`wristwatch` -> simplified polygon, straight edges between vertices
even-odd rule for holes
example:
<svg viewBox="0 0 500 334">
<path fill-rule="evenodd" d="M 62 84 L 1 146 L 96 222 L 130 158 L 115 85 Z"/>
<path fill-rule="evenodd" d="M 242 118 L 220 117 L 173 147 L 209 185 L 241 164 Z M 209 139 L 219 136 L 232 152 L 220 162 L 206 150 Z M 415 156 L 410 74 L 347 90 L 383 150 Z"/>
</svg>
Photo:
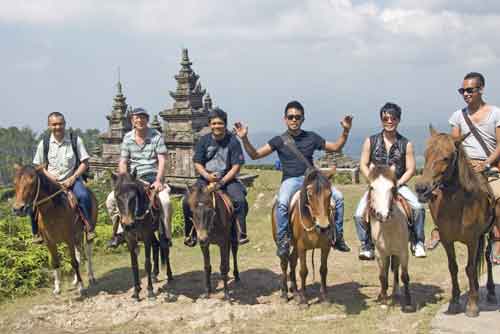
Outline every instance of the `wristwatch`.
<svg viewBox="0 0 500 334">
<path fill-rule="evenodd" d="M 484 166 L 485 170 L 489 170 L 491 167 L 492 166 L 488 163 L 485 163 Z"/>
</svg>

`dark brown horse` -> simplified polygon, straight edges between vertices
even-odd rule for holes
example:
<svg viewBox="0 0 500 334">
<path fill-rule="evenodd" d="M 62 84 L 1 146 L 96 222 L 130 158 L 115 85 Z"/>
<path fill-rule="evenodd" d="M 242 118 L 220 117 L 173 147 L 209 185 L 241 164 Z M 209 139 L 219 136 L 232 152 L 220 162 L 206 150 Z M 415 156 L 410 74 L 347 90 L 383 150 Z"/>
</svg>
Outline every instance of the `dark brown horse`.
<svg viewBox="0 0 500 334">
<path fill-rule="evenodd" d="M 383 305 L 387 302 L 388 276 L 389 267 L 391 267 L 393 274 L 393 290 L 392 297 L 395 298 L 399 289 L 399 267 L 401 267 L 401 279 L 404 285 L 404 294 L 401 299 L 401 307 L 403 312 L 413 312 L 416 308 L 412 305 L 409 284 L 408 264 L 409 254 L 408 245 L 409 241 L 408 218 L 399 198 L 397 187 L 397 180 L 394 167 L 390 167 L 385 165 L 377 166 L 371 165 L 368 179 L 369 183 L 368 202 L 368 207 L 369 221 L 372 239 L 375 245 L 375 253 L 379 268 L 379 277 L 381 285 L 381 289 L 378 299 Z"/>
<path fill-rule="evenodd" d="M 148 298 L 152 299 L 156 297 L 153 291 L 153 283 L 158 273 L 158 256 L 160 249 L 160 244 L 154 232 L 159 228 L 159 212 L 155 214 L 153 208 L 153 204 L 146 193 L 145 184 L 136 178 L 135 173 L 134 175 L 128 174 L 112 174 L 112 178 L 114 186 L 114 193 L 120 216 L 120 221 L 124 229 L 124 233 L 130 255 L 134 282 L 134 291 L 132 298 L 139 300 L 139 295 L 141 288 L 138 265 L 138 257 L 137 257 L 139 242 L 143 240 L 145 251 L 145 270 L 147 274 L 147 281 Z M 166 277 L 168 281 L 173 279 L 169 258 L 169 248 L 167 247 L 160 251 L 164 255 L 166 263 Z M 151 256 L 153 250 L 154 272 L 152 271 Z"/>
<path fill-rule="evenodd" d="M 454 242 L 459 241 L 467 246 L 468 256 L 466 271 L 469 282 L 469 291 L 465 314 L 470 317 L 479 316 L 478 299 L 478 274 L 482 261 L 485 234 L 489 232 L 495 219 L 494 202 L 488 192 L 486 180 L 472 170 L 461 144 L 466 135 L 456 140 L 447 134 L 438 133 L 430 126 L 431 136 L 428 140 L 425 153 L 425 163 L 423 175 L 417 184 L 416 189 L 420 201 L 429 203 L 429 207 L 435 223 L 439 229 L 440 237 L 448 258 L 448 266 L 452 280 L 452 297 L 449 305 L 448 312 L 454 314 L 460 312 L 459 298 L 460 292 L 457 277 L 458 268 L 455 253 Z M 496 304 L 495 288 L 492 275 L 492 265 L 490 257 L 486 255 L 488 276 L 487 285 L 487 301 Z M 487 248 L 491 247 L 490 241 Z"/>
<path fill-rule="evenodd" d="M 225 201 L 222 193 L 213 189 L 212 184 L 205 187 L 199 184 L 195 184 L 190 190 L 188 194 L 188 203 L 192 213 L 193 227 L 194 225 L 203 255 L 204 261 L 205 283 L 206 293 L 202 296 L 208 298 L 213 291 L 211 283 L 211 272 L 210 253 L 209 248 L 210 244 L 216 244 L 220 249 L 220 272 L 223 280 L 224 288 L 224 299 L 229 300 L 228 281 L 228 273 L 230 269 L 230 253 L 232 248 L 234 266 L 233 271 L 234 278 L 236 282 L 240 281 L 237 259 L 238 244 L 237 240 L 234 236 L 234 230 L 233 217 L 230 205 L 230 199 L 227 197 Z"/>
<path fill-rule="evenodd" d="M 322 302 L 327 302 L 327 293 L 326 278 L 328 269 L 327 262 L 330 249 L 331 236 L 330 231 L 333 214 L 330 202 L 332 193 L 329 178 L 333 173 L 333 171 L 325 176 L 317 169 L 311 168 L 306 171 L 303 187 L 292 198 L 289 213 L 289 222 L 292 233 L 291 243 L 293 248 L 290 257 L 281 257 L 282 279 L 281 297 L 287 301 L 287 278 L 288 262 L 290 262 L 290 273 L 291 289 L 300 304 L 307 304 L 305 296 L 306 280 L 308 272 L 306 261 L 306 254 L 307 250 L 321 249 L 321 263 L 320 268 L 321 282 L 320 295 Z M 276 243 L 277 229 L 276 214 L 277 204 L 275 203 L 272 210 L 272 227 L 273 237 Z M 296 273 L 297 259 L 300 259 L 301 290 L 297 290 Z"/>
<path fill-rule="evenodd" d="M 72 267 L 75 274 L 75 279 L 73 283 L 77 285 L 80 295 L 83 291 L 83 284 L 79 269 L 80 253 L 82 249 L 84 237 L 84 224 L 78 211 L 70 206 L 67 196 L 59 184 L 52 182 L 44 173 L 42 167 L 35 168 L 31 166 L 22 166 L 15 165 L 16 172 L 14 180 L 15 188 L 15 201 L 13 205 L 14 214 L 23 216 L 27 214 L 29 209 L 36 210 L 39 232 L 48 248 L 50 254 L 51 266 L 54 270 L 54 294 L 60 294 L 60 260 L 57 250 L 58 243 L 65 243 L 68 247 Z M 92 243 L 88 241 L 85 245 L 88 272 L 89 286 L 95 282 L 94 274 L 92 268 Z M 95 195 L 90 191 L 92 204 L 91 219 L 97 222 L 97 205 Z"/>
</svg>

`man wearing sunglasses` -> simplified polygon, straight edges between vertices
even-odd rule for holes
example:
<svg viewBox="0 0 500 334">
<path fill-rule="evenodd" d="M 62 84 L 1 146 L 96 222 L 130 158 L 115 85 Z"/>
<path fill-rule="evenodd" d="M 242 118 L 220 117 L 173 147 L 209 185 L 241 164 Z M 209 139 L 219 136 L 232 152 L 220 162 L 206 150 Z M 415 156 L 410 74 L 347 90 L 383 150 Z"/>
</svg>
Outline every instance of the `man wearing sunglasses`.
<svg viewBox="0 0 500 334">
<path fill-rule="evenodd" d="M 401 119 L 401 108 L 397 105 L 393 103 L 386 103 L 381 109 L 379 114 L 383 129 L 380 133 L 373 135 L 366 139 L 363 145 L 360 161 L 360 170 L 364 177 L 368 179 L 371 164 L 394 165 L 397 179 L 398 193 L 405 198 L 412 209 L 413 223 L 411 226 L 414 238 L 412 247 L 415 257 L 425 257 L 424 240 L 425 237 L 424 232 L 425 210 L 415 194 L 408 188 L 407 183 L 413 176 L 416 170 L 416 166 L 412 143 L 398 132 L 397 129 Z M 361 199 L 355 212 L 354 217 L 357 234 L 361 244 L 359 255 L 359 260 L 374 260 L 374 247 L 369 230 L 369 226 L 365 221 L 365 213 L 367 206 L 368 190 Z"/>
<path fill-rule="evenodd" d="M 463 109 L 455 111 L 449 120 L 451 127 L 451 135 L 456 138 L 460 138 L 461 135 L 471 132 L 471 127 L 466 119 L 467 116 L 472 125 L 475 129 L 476 135 L 474 132 L 462 141 L 462 145 L 474 170 L 478 173 L 488 172 L 488 180 L 495 199 L 500 198 L 500 182 L 499 177 L 497 168 L 491 168 L 491 166 L 496 165 L 500 157 L 500 108 L 488 104 L 484 101 L 482 96 L 486 82 L 482 73 L 472 72 L 466 75 L 463 80 L 462 87 L 458 89 L 459 94 L 462 95 L 467 106 Z M 493 235 L 494 245 L 491 256 L 493 264 L 500 265 L 500 232 L 495 224 L 493 231 Z M 439 244 L 439 234 L 437 229 L 434 229 L 431 236 L 431 241 L 428 248 L 433 249 Z"/>
<path fill-rule="evenodd" d="M 278 247 L 277 253 L 278 257 L 288 256 L 290 240 L 288 233 L 289 216 L 288 218 L 289 201 L 293 194 L 300 189 L 303 183 L 307 164 L 298 157 L 284 142 L 282 136 L 276 136 L 263 146 L 257 149 L 251 144 L 248 138 L 248 128 L 239 122 L 235 124 L 234 132 L 242 140 L 246 153 L 254 160 L 270 155 L 273 151 L 277 151 L 283 172 L 281 185 L 278 196 L 277 219 L 278 229 L 277 233 Z M 345 143 L 352 125 L 352 116 L 345 116 L 341 122 L 343 132 L 336 142 L 328 142 L 316 133 L 300 129 L 304 119 L 304 108 L 298 101 L 290 101 L 285 108 L 284 121 L 287 127 L 287 132 L 294 142 L 297 149 L 308 160 L 309 165 L 313 165 L 313 153 L 317 150 L 324 150 L 330 152 L 340 151 Z M 332 200 L 335 204 L 335 216 L 336 238 L 331 238 L 334 240 L 333 248 L 346 252 L 351 251 L 343 239 L 343 217 L 344 205 L 342 193 L 332 187 Z"/>
</svg>

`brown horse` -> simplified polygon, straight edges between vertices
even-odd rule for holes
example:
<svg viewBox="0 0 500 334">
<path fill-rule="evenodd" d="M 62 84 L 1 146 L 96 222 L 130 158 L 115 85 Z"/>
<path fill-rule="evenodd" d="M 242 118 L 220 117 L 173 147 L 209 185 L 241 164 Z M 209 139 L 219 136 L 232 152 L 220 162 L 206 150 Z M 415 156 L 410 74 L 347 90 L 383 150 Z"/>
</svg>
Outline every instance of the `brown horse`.
<svg viewBox="0 0 500 334">
<path fill-rule="evenodd" d="M 466 271 L 469 282 L 469 291 L 465 314 L 470 317 L 479 316 L 478 299 L 478 273 L 481 266 L 485 234 L 489 232 L 495 219 L 495 213 L 492 199 L 488 192 L 486 180 L 474 171 L 469 164 L 461 143 L 468 134 L 456 140 L 447 134 L 436 132 L 431 125 L 430 130 L 431 136 L 428 140 L 425 153 L 425 164 L 422 177 L 416 185 L 416 189 L 420 201 L 425 202 L 429 201 L 429 207 L 435 223 L 439 229 L 441 240 L 448 258 L 448 266 L 452 280 L 452 297 L 449 305 L 448 312 L 454 314 L 460 312 L 459 298 L 460 292 L 457 277 L 458 270 L 455 253 L 454 242 L 459 241 L 467 246 L 468 256 Z M 486 256 L 488 273 L 487 288 L 488 292 L 487 297 L 488 302 L 496 304 L 495 288 L 492 275 L 492 265 L 490 257 Z M 489 241 L 488 248 L 492 247 Z"/>
<path fill-rule="evenodd" d="M 154 299 L 155 295 L 153 291 L 153 283 L 158 273 L 158 255 L 160 248 L 160 244 L 155 235 L 155 231 L 158 230 L 160 217 L 159 212 L 155 214 L 153 208 L 153 203 L 148 197 L 144 183 L 137 179 L 135 174 L 132 175 L 128 174 L 112 174 L 112 178 L 114 186 L 114 193 L 120 217 L 120 221 L 124 229 L 124 233 L 130 255 L 134 282 L 134 291 L 132 298 L 139 300 L 139 295 L 141 288 L 141 284 L 139 274 L 137 253 L 139 241 L 143 241 L 145 250 L 145 270 L 147 274 L 147 287 L 149 299 Z M 168 281 L 173 279 L 169 258 L 169 248 L 167 247 L 160 251 L 166 260 L 166 277 Z M 153 249 L 154 272 L 152 272 L 151 255 Z"/>
<path fill-rule="evenodd" d="M 394 274 L 393 285 L 393 292 L 392 297 L 395 298 L 399 287 L 399 281 L 398 272 L 401 265 L 401 279 L 404 285 L 404 296 L 401 300 L 401 307 L 403 312 L 411 312 L 416 309 L 412 306 L 409 285 L 408 263 L 409 255 L 408 245 L 409 241 L 408 222 L 408 218 L 402 205 L 398 198 L 396 173 L 394 166 L 379 165 L 377 166 L 371 165 L 368 179 L 369 183 L 368 204 L 368 213 L 372 239 L 375 245 L 375 253 L 379 267 L 379 277 L 381 285 L 381 289 L 378 299 L 381 303 L 385 304 L 387 300 L 388 278 L 388 271 L 390 266 Z"/>
<path fill-rule="evenodd" d="M 36 210 L 39 232 L 48 248 L 50 254 L 51 266 L 54 270 L 54 294 L 60 294 L 60 260 L 57 250 L 57 245 L 62 242 L 67 245 L 75 278 L 73 283 L 77 285 L 81 295 L 83 291 L 83 284 L 79 269 L 80 257 L 80 252 L 83 246 L 84 224 L 78 211 L 71 207 L 63 188 L 58 184 L 53 182 L 44 174 L 42 167 L 22 166 L 15 165 L 16 172 L 14 180 L 15 188 L 15 201 L 13 205 L 13 210 L 16 215 L 25 216 L 29 209 Z M 95 281 L 94 274 L 92 268 L 92 243 L 88 241 L 85 245 L 89 283 L 91 286 Z M 90 218 L 97 222 L 97 203 L 94 195 L 91 191 L 92 208 Z"/>
<path fill-rule="evenodd" d="M 206 292 L 203 297 L 208 298 L 213 291 L 211 283 L 211 268 L 209 246 L 213 244 L 217 245 L 220 249 L 220 272 L 223 280 L 224 288 L 224 300 L 230 299 L 228 288 L 228 273 L 230 269 L 230 255 L 231 249 L 233 254 L 233 274 L 236 282 L 240 281 L 237 259 L 238 243 L 236 238 L 231 236 L 235 234 L 232 210 L 229 197 L 225 200 L 222 193 L 214 189 L 212 185 L 204 186 L 197 183 L 189 190 L 187 199 L 192 215 L 193 227 L 196 231 L 197 235 L 203 255 L 204 261 L 205 282 Z"/>
<path fill-rule="evenodd" d="M 332 193 L 329 178 L 333 173 L 333 171 L 325 176 L 318 169 L 310 168 L 306 172 L 302 188 L 292 198 L 289 213 L 289 222 L 292 233 L 291 243 L 293 248 L 290 257 L 280 257 L 282 274 L 281 298 L 287 300 L 287 278 L 288 262 L 290 262 L 290 271 L 291 291 L 300 304 L 306 304 L 305 292 L 308 270 L 306 262 L 306 254 L 307 250 L 321 249 L 321 261 L 320 270 L 321 280 L 320 297 L 323 302 L 327 302 L 327 293 L 326 278 L 328 269 L 327 262 L 330 249 L 331 236 L 330 231 L 333 214 L 330 202 Z M 277 243 L 277 226 L 276 217 L 277 203 L 275 203 L 272 210 L 272 226 L 273 238 Z M 296 273 L 297 259 L 300 259 L 301 290 L 297 290 Z"/>
</svg>

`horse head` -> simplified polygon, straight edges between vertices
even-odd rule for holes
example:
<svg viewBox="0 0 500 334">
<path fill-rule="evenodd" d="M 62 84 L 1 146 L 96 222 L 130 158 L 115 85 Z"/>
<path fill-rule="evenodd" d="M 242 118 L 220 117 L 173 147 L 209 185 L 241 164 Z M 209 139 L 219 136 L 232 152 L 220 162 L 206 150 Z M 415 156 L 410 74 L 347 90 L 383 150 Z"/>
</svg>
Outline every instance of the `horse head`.
<svg viewBox="0 0 500 334">
<path fill-rule="evenodd" d="M 24 216 L 28 214 L 37 198 L 39 192 L 40 180 L 37 174 L 37 171 L 44 167 L 21 166 L 15 163 L 14 167 L 15 171 L 14 181 L 15 189 L 15 197 L 13 205 L 13 213 L 18 216 Z"/>
<path fill-rule="evenodd" d="M 397 181 L 394 164 L 390 166 L 384 165 L 371 165 L 368 177 L 369 187 L 369 193 L 368 197 L 370 214 L 371 215 L 381 222 L 386 222 L 392 215 L 393 205 L 395 197 L 397 194 L 397 187 L 396 183 Z"/>
<path fill-rule="evenodd" d="M 328 178 L 332 174 L 325 175 L 320 171 L 314 168 L 311 168 L 306 171 L 302 190 L 300 194 L 301 198 L 301 206 L 299 209 L 305 214 L 309 214 L 318 232 L 325 233 L 329 230 L 331 222 L 331 207 L 330 202 L 332 193 L 330 182 Z"/>
<path fill-rule="evenodd" d="M 208 187 L 204 188 L 201 186 L 195 184 L 190 190 L 188 194 L 188 203 L 192 212 L 193 217 L 192 219 L 194 227 L 196 230 L 198 239 L 201 245 L 206 245 L 209 241 L 209 235 L 215 224 L 215 217 L 217 213 L 215 201 L 215 194 L 212 189 Z"/>
<path fill-rule="evenodd" d="M 125 227 L 131 227 L 135 222 L 137 220 L 141 218 L 140 216 L 145 214 L 146 208 L 145 199 L 146 201 L 144 186 L 136 179 L 135 174 L 116 174 L 112 173 L 112 179 L 114 187 L 114 192 L 117 205 L 121 219 L 121 224 Z"/>
<path fill-rule="evenodd" d="M 454 176 L 457 176 L 457 169 L 460 155 L 464 156 L 461 146 L 462 142 L 470 133 L 464 135 L 457 139 L 448 134 L 443 133 L 439 133 L 430 125 L 430 137 L 427 141 L 426 149 L 424 154 L 425 160 L 422 176 L 417 180 L 415 188 L 418 196 L 419 201 L 424 203 L 430 200 L 433 196 L 433 192 L 441 186 L 453 181 Z M 458 177 L 469 177 L 462 174 Z"/>
</svg>

